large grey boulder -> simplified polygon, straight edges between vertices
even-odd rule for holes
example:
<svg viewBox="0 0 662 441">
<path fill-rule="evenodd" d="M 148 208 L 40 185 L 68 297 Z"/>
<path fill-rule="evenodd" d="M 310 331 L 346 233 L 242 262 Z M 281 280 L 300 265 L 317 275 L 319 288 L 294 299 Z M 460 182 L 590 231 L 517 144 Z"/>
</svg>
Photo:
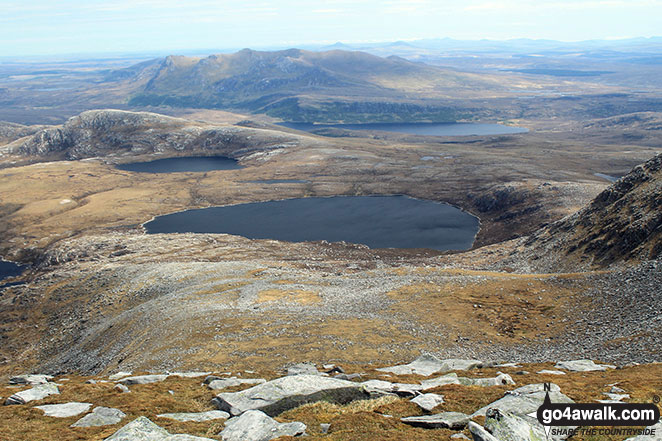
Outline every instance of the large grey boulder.
<svg viewBox="0 0 662 441">
<path fill-rule="evenodd" d="M 414 403 L 424 410 L 429 412 L 430 411 L 439 405 L 444 403 L 444 399 L 442 395 L 431 393 L 427 393 L 418 396 L 411 400 Z"/>
<path fill-rule="evenodd" d="M 104 441 L 215 441 L 211 439 L 182 434 L 171 434 L 164 429 L 155 424 L 147 418 L 141 416 L 126 425 L 109 437 Z"/>
<path fill-rule="evenodd" d="M 377 371 L 392 373 L 398 375 L 419 374 L 417 375 L 428 376 L 440 372 L 446 372 L 460 370 L 469 370 L 483 365 L 483 362 L 478 360 L 448 359 L 442 360 L 430 354 L 425 354 L 408 364 L 376 369 Z"/>
<path fill-rule="evenodd" d="M 480 415 L 485 416 L 488 409 L 493 408 L 500 410 L 503 413 L 510 412 L 520 415 L 524 415 L 536 411 L 543 403 L 546 395 L 543 384 L 531 384 L 516 389 L 505 394 L 502 398 L 480 409 L 472 414 L 472 418 Z M 559 386 L 555 384 L 551 384 L 551 391 L 549 394 L 551 402 L 556 403 L 571 403 L 575 401 L 560 392 Z"/>
<path fill-rule="evenodd" d="M 229 393 L 221 393 L 213 400 L 219 410 L 226 411 L 233 415 L 238 415 L 249 410 L 260 410 L 271 416 L 275 416 L 284 411 L 306 403 L 321 401 L 326 401 L 339 404 L 345 404 L 358 399 L 370 398 L 370 394 L 358 383 L 315 375 L 298 375 L 279 378 L 242 391 Z"/>
<path fill-rule="evenodd" d="M 59 389 L 55 384 L 49 383 L 37 385 L 30 389 L 16 393 L 11 396 L 5 401 L 5 405 L 15 405 L 24 404 L 31 401 L 42 399 L 50 395 L 59 394 Z"/>
<path fill-rule="evenodd" d="M 649 428 L 655 430 L 655 435 L 640 435 L 626 439 L 625 441 L 662 441 L 662 421 L 654 425 Z"/>
<path fill-rule="evenodd" d="M 143 375 L 141 376 L 133 376 L 124 378 L 118 381 L 125 385 L 146 384 L 164 381 L 169 375 Z"/>
<path fill-rule="evenodd" d="M 284 436 L 295 436 L 304 434 L 306 429 L 306 425 L 300 422 L 286 423 L 280 423 L 271 418 L 263 412 L 255 410 L 249 410 L 238 417 L 232 418 L 226 422 L 224 430 L 219 433 L 223 441 L 267 441 Z"/>
<path fill-rule="evenodd" d="M 127 415 L 118 409 L 105 407 L 95 407 L 90 414 L 86 415 L 71 425 L 71 427 L 95 427 L 99 426 L 112 425 L 120 422 Z"/>
<path fill-rule="evenodd" d="M 49 375 L 33 374 L 26 374 L 24 375 L 14 376 L 9 379 L 9 384 L 30 385 L 34 385 L 43 384 L 47 383 L 55 377 Z"/>
<path fill-rule="evenodd" d="M 608 369 L 615 369 L 616 366 L 605 364 L 595 364 L 592 360 L 587 359 L 577 360 L 558 362 L 554 367 L 558 369 L 563 369 L 571 371 L 583 372 L 594 371 L 605 371 Z"/>
<path fill-rule="evenodd" d="M 225 388 L 247 384 L 255 385 L 260 384 L 266 383 L 266 380 L 262 379 L 243 379 L 235 377 L 229 377 L 231 378 L 219 379 L 213 380 L 207 384 L 208 388 L 215 390 L 225 389 Z"/>
<path fill-rule="evenodd" d="M 46 416 L 61 418 L 65 418 L 78 415 L 82 413 L 87 412 L 92 405 L 91 403 L 73 402 L 68 403 L 36 406 L 34 407 L 43 411 Z"/>
<path fill-rule="evenodd" d="M 211 411 L 192 413 L 172 413 L 160 414 L 156 416 L 163 418 L 173 419 L 178 421 L 187 422 L 191 421 L 196 422 L 202 422 L 217 419 L 227 419 L 231 416 L 226 412 L 215 410 Z"/>
<path fill-rule="evenodd" d="M 438 414 L 432 415 L 406 417 L 401 419 L 403 423 L 417 427 L 432 429 L 442 428 L 446 428 L 454 430 L 460 430 L 467 426 L 470 420 L 470 416 L 466 414 L 458 412 L 443 412 Z"/>
<path fill-rule="evenodd" d="M 530 417 L 524 417 L 508 412 L 502 412 L 497 409 L 489 409 L 486 416 L 485 427 L 493 436 L 502 441 L 546 441 L 547 439 L 543 426 L 536 420 Z"/>
</svg>

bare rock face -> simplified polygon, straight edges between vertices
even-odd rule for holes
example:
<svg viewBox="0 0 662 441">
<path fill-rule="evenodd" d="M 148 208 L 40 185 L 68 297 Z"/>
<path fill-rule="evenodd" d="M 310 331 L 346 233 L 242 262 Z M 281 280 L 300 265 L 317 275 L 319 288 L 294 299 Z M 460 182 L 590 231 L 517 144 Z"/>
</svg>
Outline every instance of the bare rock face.
<svg viewBox="0 0 662 441">
<path fill-rule="evenodd" d="M 272 417 L 302 404 L 320 401 L 326 401 L 341 404 L 345 404 L 355 400 L 369 398 L 370 394 L 358 383 L 315 375 L 296 375 L 279 378 L 242 391 L 230 393 L 221 393 L 213 400 L 219 409 L 235 415 L 239 415 L 249 410 L 260 410 Z"/>
</svg>

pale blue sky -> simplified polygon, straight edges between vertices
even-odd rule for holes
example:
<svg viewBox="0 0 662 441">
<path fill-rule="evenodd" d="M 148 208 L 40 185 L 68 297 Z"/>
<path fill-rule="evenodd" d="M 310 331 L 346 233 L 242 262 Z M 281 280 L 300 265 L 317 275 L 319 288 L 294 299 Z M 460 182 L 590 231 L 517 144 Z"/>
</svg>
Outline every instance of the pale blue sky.
<svg viewBox="0 0 662 441">
<path fill-rule="evenodd" d="M 162 51 L 174 53 L 194 49 L 293 46 L 314 43 L 395 41 L 428 38 L 482 39 L 539 38 L 569 41 L 662 35 L 662 0 L 384 0 L 380 1 L 330 0 L 321 2 L 298 0 L 272 2 L 255 0 L 235 1 L 190 0 L 186 1 L 162 0 L 0 0 L 0 57 L 28 55 L 52 55 L 69 53 L 139 52 Z"/>
</svg>

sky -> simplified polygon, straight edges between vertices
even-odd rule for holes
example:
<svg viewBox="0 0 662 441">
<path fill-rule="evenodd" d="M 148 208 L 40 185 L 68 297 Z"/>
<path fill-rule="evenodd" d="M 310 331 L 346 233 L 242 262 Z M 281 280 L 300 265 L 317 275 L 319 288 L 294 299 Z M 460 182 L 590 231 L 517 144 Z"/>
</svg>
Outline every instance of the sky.
<svg viewBox="0 0 662 441">
<path fill-rule="evenodd" d="M 657 36 L 662 34 L 662 0 L 328 0 L 324 1 L 286 0 L 275 2 L 252 0 L 113 0 L 0 0 L 0 57 L 89 53 L 135 53 L 188 51 L 199 49 L 214 49 L 294 47 L 309 44 L 360 43 L 449 37 L 462 40 L 527 38 L 569 41 Z"/>
</svg>

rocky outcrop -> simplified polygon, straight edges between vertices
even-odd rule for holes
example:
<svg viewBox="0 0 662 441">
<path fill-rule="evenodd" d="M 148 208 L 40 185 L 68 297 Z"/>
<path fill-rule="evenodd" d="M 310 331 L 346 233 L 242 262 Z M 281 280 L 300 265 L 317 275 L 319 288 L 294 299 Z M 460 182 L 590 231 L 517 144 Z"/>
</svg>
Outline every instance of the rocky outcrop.
<svg viewBox="0 0 662 441">
<path fill-rule="evenodd" d="M 613 365 L 603 364 L 596 364 L 593 360 L 583 359 L 581 360 L 561 361 L 556 364 L 555 368 L 559 369 L 563 369 L 571 371 L 587 372 L 592 371 L 605 371 L 608 369 L 614 369 L 617 367 Z"/>
<path fill-rule="evenodd" d="M 514 258 L 530 258 L 541 270 L 576 270 L 578 266 L 606 266 L 618 261 L 634 259 L 655 259 L 662 255 L 662 153 L 638 166 L 598 195 L 590 204 L 573 215 L 560 220 L 534 233 Z"/>
<path fill-rule="evenodd" d="M 544 389 L 544 384 L 531 384 L 513 390 L 508 392 L 500 399 L 483 407 L 472 414 L 472 417 L 479 416 L 485 416 L 489 409 L 497 409 L 503 412 L 510 412 L 523 415 L 536 411 L 543 403 L 547 393 Z M 555 384 L 551 384 L 549 394 L 551 402 L 556 403 L 573 403 L 572 399 L 560 392 L 560 387 Z"/>
<path fill-rule="evenodd" d="M 8 145 L 7 149 L 13 153 L 25 156 L 40 156 L 49 158 L 73 160 L 94 157 L 137 155 L 187 152 L 197 154 L 212 154 L 229 156 L 238 158 L 254 152 L 281 148 L 298 143 L 302 137 L 281 132 L 232 126 L 216 126 L 145 112 L 132 112 L 116 110 L 90 110 L 69 119 L 64 125 L 46 128 L 37 132 L 30 137 L 18 140 Z"/>
</svg>

